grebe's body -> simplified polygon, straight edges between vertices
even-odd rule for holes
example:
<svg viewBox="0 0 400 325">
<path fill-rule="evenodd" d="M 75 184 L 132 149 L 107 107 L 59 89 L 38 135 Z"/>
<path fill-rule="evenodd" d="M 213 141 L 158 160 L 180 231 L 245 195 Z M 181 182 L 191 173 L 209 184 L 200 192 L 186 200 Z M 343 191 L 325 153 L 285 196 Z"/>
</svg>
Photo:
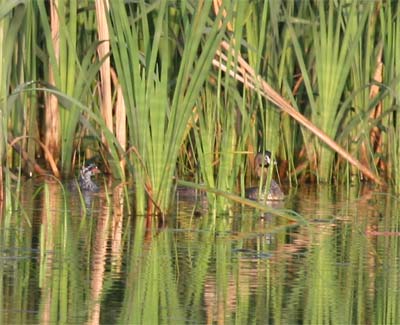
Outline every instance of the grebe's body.
<svg viewBox="0 0 400 325">
<path fill-rule="evenodd" d="M 270 188 L 267 192 L 265 188 L 265 183 L 260 190 L 260 186 L 248 188 L 245 190 L 245 194 L 246 198 L 257 201 L 279 201 L 284 200 L 284 194 L 277 182 L 272 179 L 270 184 Z M 264 153 L 266 154 L 258 153 L 254 160 L 254 166 L 257 176 L 266 180 L 266 172 L 271 163 L 271 154 L 268 150 Z"/>
</svg>

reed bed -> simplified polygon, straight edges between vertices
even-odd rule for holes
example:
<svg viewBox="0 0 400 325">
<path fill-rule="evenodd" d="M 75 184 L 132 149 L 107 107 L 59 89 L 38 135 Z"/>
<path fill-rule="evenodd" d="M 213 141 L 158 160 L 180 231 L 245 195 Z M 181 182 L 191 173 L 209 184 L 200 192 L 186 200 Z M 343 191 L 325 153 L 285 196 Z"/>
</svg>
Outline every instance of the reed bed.
<svg viewBox="0 0 400 325">
<path fill-rule="evenodd" d="M 269 149 L 280 164 L 280 180 L 292 184 L 302 181 L 354 183 L 367 179 L 379 184 L 390 183 L 398 192 L 400 187 L 398 100 L 399 78 L 398 49 L 400 3 L 387 1 L 253 1 L 247 2 L 191 1 L 125 2 L 119 1 L 2 1 L 0 13 L 0 49 L 2 60 L 0 68 L 0 117 L 1 203 L 9 207 L 10 171 L 18 168 L 28 175 L 35 172 L 32 166 L 50 169 L 57 177 L 67 177 L 88 158 L 95 158 L 114 176 L 135 190 L 135 204 L 137 213 L 168 212 L 175 178 L 186 179 L 226 193 L 243 194 L 251 179 L 251 160 L 256 152 Z M 229 209 L 230 199 L 210 192 L 208 198 L 219 209 Z M 20 139 L 18 150 L 8 144 L 16 138 Z"/>
</svg>

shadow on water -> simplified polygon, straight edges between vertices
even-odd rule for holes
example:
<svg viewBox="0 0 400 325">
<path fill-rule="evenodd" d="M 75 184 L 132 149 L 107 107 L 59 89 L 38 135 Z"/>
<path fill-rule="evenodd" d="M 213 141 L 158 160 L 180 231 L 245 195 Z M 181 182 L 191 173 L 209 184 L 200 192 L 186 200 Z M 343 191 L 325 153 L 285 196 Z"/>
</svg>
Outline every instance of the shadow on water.
<svg viewBox="0 0 400 325">
<path fill-rule="evenodd" d="M 163 227 L 154 226 L 146 229 L 146 218 L 139 216 L 132 216 L 127 213 L 127 203 L 121 188 L 117 187 L 109 193 L 99 192 L 88 198 L 84 209 L 77 193 L 69 192 L 64 196 L 58 184 L 47 183 L 36 196 L 35 185 L 28 183 L 23 186 L 21 207 L 0 223 L 0 271 L 2 279 L 3 297 L 0 316 L 0 323 L 91 323 L 155 324 L 159 323 L 190 324 L 219 322 L 252 323 L 395 323 L 400 317 L 397 305 L 399 298 L 398 282 L 399 264 L 399 201 L 389 194 L 372 192 L 366 188 L 361 191 L 353 189 L 349 192 L 331 187 L 303 187 L 283 204 L 285 209 L 292 209 L 302 215 L 309 221 L 308 225 L 301 226 L 287 219 L 259 213 L 251 209 L 238 207 L 229 215 L 208 214 L 205 207 L 199 213 L 192 199 L 182 199 L 177 202 L 174 212 Z"/>
</svg>

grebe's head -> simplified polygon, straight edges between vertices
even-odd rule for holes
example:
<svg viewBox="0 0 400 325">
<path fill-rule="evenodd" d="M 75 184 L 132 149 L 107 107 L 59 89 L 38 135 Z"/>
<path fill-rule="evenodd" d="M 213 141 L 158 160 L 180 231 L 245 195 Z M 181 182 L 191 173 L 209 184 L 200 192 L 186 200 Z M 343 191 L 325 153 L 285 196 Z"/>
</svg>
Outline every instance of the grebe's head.
<svg viewBox="0 0 400 325">
<path fill-rule="evenodd" d="M 266 151 L 263 153 L 258 153 L 255 158 L 254 163 L 255 161 L 255 167 L 264 167 L 268 168 L 272 162 L 271 153 L 270 151 Z M 274 161 L 274 165 L 276 165 L 276 161 Z"/>
<path fill-rule="evenodd" d="M 271 164 L 272 160 L 270 151 L 266 151 L 263 153 L 259 153 L 255 156 L 254 163 L 254 167 L 257 175 L 260 177 L 264 168 L 267 169 Z M 276 161 L 274 161 L 274 165 L 276 165 Z"/>
<path fill-rule="evenodd" d="M 98 167 L 93 163 L 88 164 L 90 165 L 84 166 L 82 167 L 80 173 L 81 177 L 85 178 L 89 177 L 89 178 L 94 175 L 100 173 L 100 171 Z"/>
<path fill-rule="evenodd" d="M 91 163 L 86 166 L 83 166 L 80 172 L 78 183 L 82 191 L 97 192 L 99 189 L 97 185 L 91 180 L 91 177 L 95 174 L 101 173 L 100 172 L 99 168 L 93 163 Z"/>
</svg>

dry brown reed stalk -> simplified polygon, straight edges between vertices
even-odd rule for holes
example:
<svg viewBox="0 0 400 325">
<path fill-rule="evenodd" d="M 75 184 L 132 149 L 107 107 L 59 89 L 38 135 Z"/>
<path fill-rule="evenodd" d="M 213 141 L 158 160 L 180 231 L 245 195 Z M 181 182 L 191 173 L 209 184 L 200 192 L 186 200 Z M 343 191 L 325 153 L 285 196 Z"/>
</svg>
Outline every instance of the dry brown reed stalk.
<svg viewBox="0 0 400 325">
<path fill-rule="evenodd" d="M 95 4 L 96 8 L 96 12 L 99 46 L 98 44 L 97 50 L 100 61 L 104 60 L 104 61 L 100 69 L 100 84 L 101 112 L 106 125 L 113 134 L 112 107 L 111 75 L 110 58 L 108 57 L 110 50 L 110 46 L 109 39 L 110 39 L 107 21 L 107 13 L 109 9 L 109 5 L 108 0 L 96 0 Z M 102 140 L 107 149 L 108 147 L 106 139 L 102 134 Z"/>
<path fill-rule="evenodd" d="M 227 58 L 229 57 L 219 50 L 216 53 L 217 58 L 213 60 L 213 65 L 219 69 L 229 74 L 230 76 L 243 83 L 244 86 L 257 91 L 264 97 L 289 115 L 315 135 L 327 145 L 350 163 L 361 171 L 364 175 L 380 185 L 385 185 L 384 181 L 367 167 L 349 153 L 309 120 L 294 108 L 278 93 L 260 76 L 256 74 L 253 68 L 241 57 L 240 53 L 236 53 L 234 49 L 232 49 L 229 43 L 225 41 L 221 41 L 221 48 L 237 59 L 238 66 Z"/>
<path fill-rule="evenodd" d="M 121 86 L 118 80 L 118 78 L 114 69 L 111 69 L 111 75 L 112 81 L 116 90 L 115 113 L 115 135 L 120 145 L 124 153 L 127 147 L 126 116 L 126 108 L 124 100 Z M 120 156 L 121 160 L 120 161 L 121 170 L 124 171 L 126 163 L 125 159 Z"/>
<path fill-rule="evenodd" d="M 48 174 L 46 170 L 42 169 L 36 162 L 36 161 L 30 158 L 27 152 L 22 149 L 17 143 L 18 142 L 25 139 L 30 138 L 37 142 L 41 147 L 45 154 L 49 158 L 48 162 L 52 171 L 53 175 L 58 178 L 60 178 L 60 173 L 58 169 L 55 161 L 52 157 L 52 155 L 47 146 L 35 138 L 27 136 L 21 136 L 13 138 L 9 135 L 8 140 L 9 145 L 18 153 L 21 155 L 22 159 L 32 164 L 35 172 L 42 176 L 44 176 Z"/>
<path fill-rule="evenodd" d="M 4 181 L 3 170 L 3 166 L 1 163 L 0 170 L 0 218 L 3 214 L 3 210 L 4 194 L 4 184 L 3 179 Z"/>
<path fill-rule="evenodd" d="M 215 15 L 218 16 L 218 14 L 223 2 L 223 0 L 213 0 L 213 7 Z M 231 22 L 228 22 L 226 26 L 226 28 L 229 32 L 233 32 L 234 29 L 233 26 Z M 224 8 L 222 14 L 222 15 L 225 19 L 227 15 L 227 13 L 225 9 Z M 219 25 L 221 27 L 223 23 L 220 20 Z"/>
<path fill-rule="evenodd" d="M 370 132 L 370 143 L 374 152 L 378 153 L 382 153 L 382 143 L 381 130 L 377 126 L 373 126 Z M 382 83 L 383 77 L 382 46 L 377 56 L 376 62 L 376 66 L 373 78 L 376 82 Z M 368 158 L 369 156 L 369 152 L 368 145 L 365 140 L 363 140 L 360 147 L 360 152 L 361 162 L 365 165 L 369 165 L 370 161 Z M 382 113 L 382 103 L 381 100 L 371 112 L 369 116 L 370 120 L 374 120 L 380 117 Z M 374 98 L 379 94 L 380 88 L 377 84 L 373 84 L 370 89 L 370 95 L 369 93 L 370 100 Z M 385 169 L 384 163 L 378 156 L 375 160 L 375 165 L 381 164 L 381 169 Z"/>
<path fill-rule="evenodd" d="M 382 154 L 383 150 L 382 148 L 383 142 L 381 134 L 381 130 L 377 126 L 373 126 L 370 133 L 370 142 L 373 146 L 375 153 Z M 374 80 L 382 84 L 383 78 L 383 66 L 382 57 L 383 51 L 382 46 L 376 60 L 376 68 L 373 79 Z M 382 101 L 379 101 L 377 105 L 370 115 L 370 118 L 374 120 L 380 117 L 382 113 Z M 374 83 L 371 87 L 369 95 L 371 99 L 375 98 L 378 94 L 380 90 L 379 86 Z M 378 156 L 375 161 L 375 165 L 380 164 L 381 169 L 385 169 L 384 162 Z"/>
<path fill-rule="evenodd" d="M 48 150 L 45 153 L 45 160 L 50 163 L 51 160 L 58 162 L 60 155 L 60 118 L 59 113 L 58 100 L 56 96 L 48 92 L 45 96 L 45 124 L 44 143 Z M 52 0 L 50 3 L 51 29 L 51 36 L 57 63 L 59 62 L 60 45 L 59 40 L 60 27 L 58 13 L 58 0 Z M 54 75 L 54 71 L 57 67 L 49 63 L 49 83 L 54 86 L 56 85 Z"/>
</svg>

